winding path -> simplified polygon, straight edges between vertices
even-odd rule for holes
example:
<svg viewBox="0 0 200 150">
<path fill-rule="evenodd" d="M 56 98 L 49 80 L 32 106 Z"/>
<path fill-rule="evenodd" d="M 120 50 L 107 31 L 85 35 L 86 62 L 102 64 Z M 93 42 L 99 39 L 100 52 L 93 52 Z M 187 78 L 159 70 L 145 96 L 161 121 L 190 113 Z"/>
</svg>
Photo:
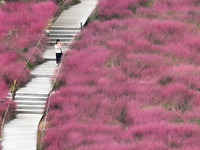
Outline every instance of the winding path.
<svg viewBox="0 0 200 150">
<path fill-rule="evenodd" d="M 50 30 L 50 40 L 49 45 L 44 53 L 44 63 L 38 66 L 31 72 L 32 80 L 24 87 L 19 89 L 16 94 L 16 101 L 18 106 L 16 118 L 5 125 L 4 130 L 4 135 L 2 145 L 4 150 L 36 150 L 37 136 L 37 130 L 38 124 L 43 114 L 44 109 L 48 93 L 50 92 L 51 88 L 51 77 L 54 73 L 57 68 L 55 61 L 55 55 L 53 43 L 55 43 L 55 39 L 61 39 L 61 42 L 66 43 L 67 46 L 70 42 L 77 33 L 80 32 L 80 26 L 85 24 L 88 17 L 95 8 L 98 0 L 81 0 L 81 3 L 70 7 L 71 8 L 62 12 L 62 13 L 55 22 L 52 26 Z"/>
</svg>

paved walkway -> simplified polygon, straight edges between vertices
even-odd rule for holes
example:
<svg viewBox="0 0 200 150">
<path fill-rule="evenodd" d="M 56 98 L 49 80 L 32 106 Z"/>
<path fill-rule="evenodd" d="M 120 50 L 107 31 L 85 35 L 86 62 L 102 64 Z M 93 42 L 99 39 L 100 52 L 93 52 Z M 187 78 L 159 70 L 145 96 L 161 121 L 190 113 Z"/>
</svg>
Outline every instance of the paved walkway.
<svg viewBox="0 0 200 150">
<path fill-rule="evenodd" d="M 52 26 L 50 32 L 50 39 L 49 45 L 46 50 L 44 53 L 44 63 L 35 68 L 31 73 L 33 78 L 25 87 L 19 89 L 16 94 L 16 101 L 18 106 L 16 119 L 13 120 L 6 124 L 4 130 L 4 135 L 2 145 L 4 150 L 36 150 L 37 136 L 37 129 L 38 125 L 43 113 L 47 96 L 47 95 L 51 89 L 51 77 L 54 73 L 57 68 L 55 61 L 55 57 L 54 46 L 50 44 L 55 43 L 55 39 L 61 39 L 61 42 L 67 43 L 68 45 L 73 38 L 80 30 L 80 23 L 85 24 L 88 17 L 94 9 L 96 5 L 98 0 L 81 0 L 82 2 L 78 4 L 73 6 L 69 9 L 64 11 L 55 22 Z"/>
</svg>

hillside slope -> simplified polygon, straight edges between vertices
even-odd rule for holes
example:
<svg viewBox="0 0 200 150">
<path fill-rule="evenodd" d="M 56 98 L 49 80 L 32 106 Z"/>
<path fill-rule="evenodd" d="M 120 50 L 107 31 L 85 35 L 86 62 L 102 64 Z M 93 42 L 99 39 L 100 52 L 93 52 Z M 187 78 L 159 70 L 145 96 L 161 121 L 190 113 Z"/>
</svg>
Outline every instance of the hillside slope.
<svg viewBox="0 0 200 150">
<path fill-rule="evenodd" d="M 172 149 L 193 150 L 198 150 L 200 146 L 199 137 L 200 139 L 200 81 L 199 83 L 200 75 L 200 59 L 199 12 L 200 4 L 198 0 L 193 0 L 189 1 L 185 0 L 176 1 L 168 0 L 129 0 L 125 1 L 121 0 L 101 0 L 95 13 L 92 19 L 98 19 L 88 25 L 78 38 L 80 40 L 73 47 L 72 51 L 68 52 L 63 64 L 59 78 L 58 84 L 62 84 L 58 92 L 52 96 L 48 118 L 48 128 L 43 145 L 48 150 L 58 149 L 79 150 L 168 150 Z"/>
</svg>

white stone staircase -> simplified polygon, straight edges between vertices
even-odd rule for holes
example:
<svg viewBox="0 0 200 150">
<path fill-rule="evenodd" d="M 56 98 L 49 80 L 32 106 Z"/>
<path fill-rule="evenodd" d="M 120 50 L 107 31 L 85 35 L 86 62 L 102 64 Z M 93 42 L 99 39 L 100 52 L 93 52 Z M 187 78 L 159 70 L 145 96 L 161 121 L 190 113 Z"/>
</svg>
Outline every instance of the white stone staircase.
<svg viewBox="0 0 200 150">
<path fill-rule="evenodd" d="M 80 33 L 80 27 L 70 27 L 52 26 L 50 30 L 49 39 L 50 39 L 49 44 L 53 46 L 48 46 L 44 54 L 44 63 L 43 63 L 36 68 L 31 72 L 32 78 L 31 82 L 30 82 L 24 87 L 18 90 L 16 94 L 15 100 L 17 103 L 17 108 L 16 112 L 22 114 L 20 113 L 27 114 L 43 114 L 48 93 L 51 89 L 51 78 L 53 75 L 56 68 L 54 46 L 56 39 L 60 39 L 62 44 L 63 43 L 66 45 L 62 48 L 65 53 L 67 49 L 66 47 L 70 44 L 74 37 L 79 31 Z"/>
<path fill-rule="evenodd" d="M 53 60 L 50 60 L 46 61 L 37 67 L 31 72 L 32 78 L 32 80 L 24 87 L 19 89 L 16 93 L 15 100 L 17 103 L 17 108 L 16 112 L 20 114 L 22 113 L 25 114 L 43 114 L 47 97 L 49 92 L 51 89 L 51 76 L 53 75 L 56 68 L 55 60 L 51 59 Z"/>
<path fill-rule="evenodd" d="M 60 39 L 61 44 L 62 43 L 65 43 L 67 45 L 69 44 L 77 33 L 80 32 L 80 27 L 77 28 L 73 27 L 57 26 L 52 26 L 50 30 L 49 39 L 49 44 L 52 45 L 56 43 L 54 42 L 58 39 Z"/>
<path fill-rule="evenodd" d="M 15 101 L 18 105 L 17 113 L 35 114 L 42 114 L 44 110 L 47 97 L 47 96 L 45 93 L 44 95 L 38 94 L 40 95 L 36 94 L 35 95 L 31 94 L 27 94 L 29 95 L 21 93 L 20 95 L 19 92 L 16 96 Z"/>
</svg>

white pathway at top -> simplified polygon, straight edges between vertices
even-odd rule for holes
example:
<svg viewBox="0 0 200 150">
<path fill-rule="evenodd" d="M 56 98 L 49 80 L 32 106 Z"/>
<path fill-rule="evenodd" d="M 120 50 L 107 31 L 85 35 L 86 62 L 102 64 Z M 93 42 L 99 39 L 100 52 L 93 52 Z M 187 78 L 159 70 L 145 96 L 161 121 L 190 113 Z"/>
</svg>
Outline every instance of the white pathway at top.
<svg viewBox="0 0 200 150">
<path fill-rule="evenodd" d="M 24 87 L 19 89 L 16 94 L 16 101 L 18 106 L 16 118 L 5 125 L 4 130 L 3 143 L 2 141 L 3 150 L 36 150 L 37 130 L 38 124 L 42 116 L 47 96 L 51 89 L 51 78 L 57 68 L 55 61 L 55 56 L 54 45 L 49 45 L 51 44 L 55 43 L 55 39 L 61 39 L 61 42 L 65 42 L 68 45 L 73 38 L 80 30 L 80 23 L 85 24 L 89 16 L 95 8 L 99 0 L 81 0 L 81 3 L 70 7 L 70 9 L 63 11 L 61 15 L 58 18 L 53 24 L 50 30 L 50 41 L 48 46 L 44 54 L 44 63 L 38 66 L 31 72 L 32 76 L 32 80 Z M 68 49 L 64 47 L 65 51 Z"/>
</svg>

